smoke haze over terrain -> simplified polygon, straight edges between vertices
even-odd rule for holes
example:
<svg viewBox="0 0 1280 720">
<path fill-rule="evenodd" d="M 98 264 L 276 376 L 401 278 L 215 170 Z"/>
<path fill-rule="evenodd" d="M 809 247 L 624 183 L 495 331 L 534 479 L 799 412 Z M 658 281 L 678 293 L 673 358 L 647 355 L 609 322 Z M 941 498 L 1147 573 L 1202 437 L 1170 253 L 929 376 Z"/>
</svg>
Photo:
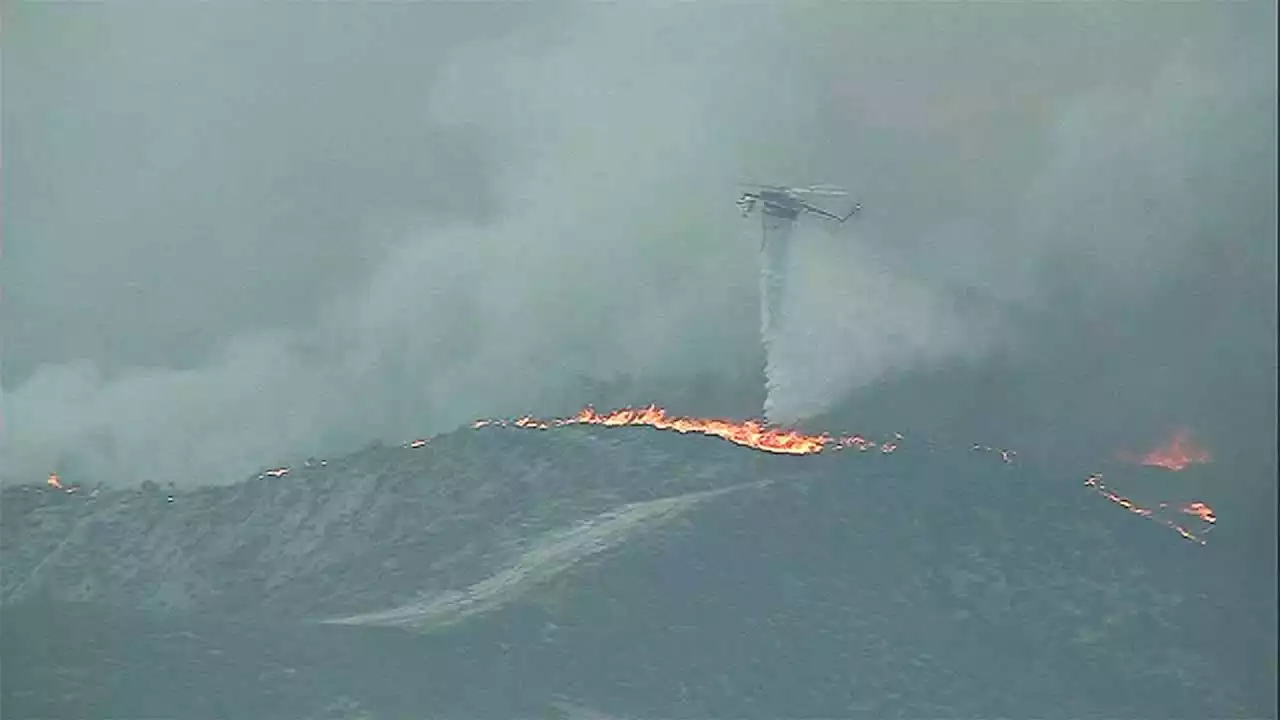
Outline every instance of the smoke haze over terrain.
<svg viewBox="0 0 1280 720">
<path fill-rule="evenodd" d="M 860 197 L 864 213 L 832 236 L 818 224 L 796 228 L 784 355 L 795 370 L 783 415 L 804 420 L 902 373 L 998 358 L 1035 370 L 1029 383 L 986 404 L 994 416 L 1022 405 L 1104 412 L 1117 421 L 1205 423 L 1274 453 L 1276 206 L 1276 41 L 1273 3 L 1220 4 L 871 4 L 685 5 L 665 11 L 618 7 L 420 4 L 147 7 L 25 2 L 8 9 L 4 94 L 3 419 L 0 478 L 28 482 L 55 468 L 86 481 L 232 482 L 269 463 L 448 429 L 477 417 L 535 412 L 596 400 L 575 390 L 580 377 L 658 379 L 707 373 L 735 382 L 760 375 L 756 221 L 737 217 L 735 182 L 841 183 Z M 927 411 L 929 397 L 902 401 Z"/>
</svg>

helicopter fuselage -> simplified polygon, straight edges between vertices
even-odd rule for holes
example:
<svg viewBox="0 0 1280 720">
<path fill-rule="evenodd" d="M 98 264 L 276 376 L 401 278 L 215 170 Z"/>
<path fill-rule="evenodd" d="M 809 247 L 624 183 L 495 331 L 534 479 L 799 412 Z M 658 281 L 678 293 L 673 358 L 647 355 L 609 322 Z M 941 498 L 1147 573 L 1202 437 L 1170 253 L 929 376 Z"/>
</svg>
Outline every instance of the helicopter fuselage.
<svg viewBox="0 0 1280 720">
<path fill-rule="evenodd" d="M 790 222 L 796 220 L 802 212 L 807 212 L 842 224 L 858 211 L 860 206 L 856 204 L 846 215 L 840 216 L 811 204 L 804 199 L 803 195 L 810 194 L 842 195 L 847 193 L 840 188 L 790 188 L 779 186 L 758 186 L 755 190 L 744 192 L 737 203 L 743 216 L 748 216 L 758 201 L 761 205 L 761 215 Z"/>
<path fill-rule="evenodd" d="M 762 204 L 762 210 L 765 214 L 775 217 L 788 220 L 795 220 L 804 209 L 802 202 L 797 198 L 785 192 L 769 190 L 763 190 L 756 194 Z"/>
</svg>

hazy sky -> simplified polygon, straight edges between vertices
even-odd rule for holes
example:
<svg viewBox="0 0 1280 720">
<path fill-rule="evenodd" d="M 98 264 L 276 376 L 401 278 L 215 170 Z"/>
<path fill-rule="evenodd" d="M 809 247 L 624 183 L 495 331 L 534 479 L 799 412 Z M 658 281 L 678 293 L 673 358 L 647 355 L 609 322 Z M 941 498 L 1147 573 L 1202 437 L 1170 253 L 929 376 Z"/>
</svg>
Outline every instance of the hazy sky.
<svg viewBox="0 0 1280 720">
<path fill-rule="evenodd" d="M 3 438 L 0 477 L 29 481 L 56 467 L 87 481 L 229 482 L 272 462 L 449 429 L 478 416 L 533 412 L 571 394 L 579 376 L 752 375 L 762 365 L 756 301 L 758 222 L 737 217 L 735 181 L 839 182 L 858 192 L 865 214 L 835 234 L 816 225 L 798 230 L 792 286 L 800 318 L 789 330 L 793 415 L 810 416 L 902 372 L 1012 355 L 1050 380 L 1058 369 L 1085 387 L 1043 388 L 1046 397 L 1116 398 L 1159 415 L 1176 387 L 1198 388 L 1177 412 L 1218 417 L 1274 406 L 1276 227 L 1276 32 L 1274 3 L 1003 3 L 702 3 L 654 6 L 421 3 L 132 5 L 21 2 L 6 6 L 3 100 Z"/>
</svg>

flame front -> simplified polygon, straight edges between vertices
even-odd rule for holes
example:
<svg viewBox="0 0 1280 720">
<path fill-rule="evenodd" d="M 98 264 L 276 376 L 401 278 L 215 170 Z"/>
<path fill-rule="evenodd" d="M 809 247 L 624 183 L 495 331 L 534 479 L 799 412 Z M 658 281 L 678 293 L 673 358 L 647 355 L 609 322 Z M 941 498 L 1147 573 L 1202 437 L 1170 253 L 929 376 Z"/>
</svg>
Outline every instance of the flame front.
<svg viewBox="0 0 1280 720">
<path fill-rule="evenodd" d="M 1101 473 L 1094 473 L 1085 480 L 1085 486 L 1093 489 L 1102 496 L 1117 505 L 1134 514 L 1160 523 L 1174 530 L 1184 538 L 1202 545 L 1206 544 L 1203 538 L 1204 533 L 1198 536 L 1186 527 L 1147 508 L 1139 506 L 1130 499 L 1111 490 L 1104 485 Z M 1216 516 L 1212 508 L 1202 502 L 1197 501 L 1182 507 L 1180 512 L 1198 517 L 1211 529 L 1216 523 Z M 1161 503 L 1162 508 L 1168 507 L 1166 503 Z"/>
<path fill-rule="evenodd" d="M 683 433 L 697 433 L 718 437 L 736 444 L 768 452 L 795 455 L 815 454 L 821 452 L 831 440 L 827 434 L 807 434 L 792 430 L 768 428 L 758 421 L 750 420 L 737 422 L 720 419 L 704 419 L 670 416 L 661 408 L 652 405 L 641 409 L 624 409 L 601 415 L 589 406 L 562 424 L 590 424 L 608 426 L 646 426 Z"/>
<path fill-rule="evenodd" d="M 892 440 L 877 443 L 857 434 L 834 439 L 829 434 L 808 434 L 793 430 L 770 428 L 756 420 L 736 421 L 672 416 L 659 406 L 651 405 L 640 409 L 628 408 L 602 414 L 588 406 L 572 417 L 548 421 L 525 416 L 510 422 L 483 420 L 472 423 L 473 428 L 508 425 L 528 429 L 546 429 L 578 424 L 588 424 L 612 427 L 629 426 L 644 426 L 683 433 L 697 433 L 718 437 L 743 446 L 767 452 L 792 455 L 813 455 L 828 450 L 854 449 L 864 452 L 878 449 L 883 454 L 894 453 L 903 437 L 897 433 Z M 1174 530 L 1184 538 L 1203 545 L 1203 534 L 1197 535 L 1186 527 L 1107 488 L 1102 482 L 1102 474 L 1093 474 L 1085 481 L 1085 485 L 1113 503 L 1136 515 L 1158 522 Z M 1184 434 L 1178 434 L 1169 445 L 1142 458 L 1142 462 L 1178 470 L 1191 462 L 1205 462 L 1208 454 L 1191 445 Z M 1203 502 L 1193 502 L 1180 508 L 1181 513 L 1197 517 L 1211 528 L 1217 522 L 1213 509 Z M 998 455 L 1004 463 L 1011 464 L 1016 456 L 1015 451 L 975 443 L 972 450 Z"/>
<path fill-rule="evenodd" d="M 1193 515 L 1200 518 L 1203 521 L 1209 524 L 1216 524 L 1217 519 L 1215 513 L 1212 508 L 1203 502 L 1195 501 L 1181 508 L 1181 510 L 1184 514 Z"/>
<path fill-rule="evenodd" d="M 1180 471 L 1193 464 L 1203 464 L 1212 460 L 1209 452 L 1193 443 L 1187 429 L 1178 429 L 1166 444 L 1146 454 L 1139 459 L 1140 464 L 1151 467 L 1157 467 L 1173 471 Z"/>
<path fill-rule="evenodd" d="M 885 443 L 882 447 L 857 435 L 835 441 L 827 434 L 808 434 L 793 430 L 771 428 L 756 420 L 737 421 L 673 416 L 660 407 L 652 405 L 643 408 L 626 408 L 603 414 L 588 406 L 571 417 L 547 421 L 525 416 L 510 422 L 485 420 L 476 421 L 471 427 L 479 428 L 491 425 L 503 426 L 508 424 L 524 429 L 546 429 L 571 425 L 596 425 L 612 427 L 629 426 L 644 426 L 686 434 L 694 433 L 717 437 L 739 445 L 771 453 L 793 455 L 806 455 L 817 454 L 828 448 L 854 447 L 862 451 L 878 447 L 887 454 L 896 448 L 896 443 Z"/>
<path fill-rule="evenodd" d="M 877 442 L 857 434 L 834 438 L 827 433 L 811 434 L 796 430 L 770 427 L 758 420 L 741 421 L 673 416 L 654 404 L 641 408 L 626 408 L 601 414 L 588 405 L 573 416 L 552 420 L 540 420 L 528 415 L 512 420 L 478 420 L 470 424 L 473 430 L 490 426 L 543 430 L 573 425 L 596 425 L 608 427 L 642 426 L 688 434 L 693 433 L 716 437 L 744 447 L 770 453 L 797 456 L 849 449 L 864 452 L 895 453 L 905 438 L 896 432 L 891 439 Z M 1213 509 L 1204 502 L 1193 501 L 1175 508 L 1181 515 L 1197 517 L 1205 526 L 1199 536 L 1164 514 L 1173 510 L 1168 503 L 1160 503 L 1158 512 L 1145 508 L 1106 487 L 1099 473 L 1088 477 L 1084 484 L 1106 499 L 1131 513 L 1160 523 L 1176 531 L 1185 538 L 1204 545 L 1203 536 L 1216 526 L 1217 518 Z M 1211 460 L 1208 452 L 1192 443 L 1186 430 L 1179 430 L 1165 445 L 1143 456 L 1121 455 L 1128 461 L 1175 471 Z M 1013 463 L 1017 453 L 1012 450 L 974 443 L 972 451 L 998 455 L 1004 463 Z M 263 471 L 258 478 L 282 478 L 290 474 L 291 469 L 285 466 Z M 66 489 L 56 473 L 51 473 L 46 482 L 49 487 L 74 493 L 75 488 Z M 431 438 L 419 438 L 404 444 L 407 449 L 418 449 L 430 444 Z M 926 439 L 927 447 L 937 447 Z"/>
</svg>

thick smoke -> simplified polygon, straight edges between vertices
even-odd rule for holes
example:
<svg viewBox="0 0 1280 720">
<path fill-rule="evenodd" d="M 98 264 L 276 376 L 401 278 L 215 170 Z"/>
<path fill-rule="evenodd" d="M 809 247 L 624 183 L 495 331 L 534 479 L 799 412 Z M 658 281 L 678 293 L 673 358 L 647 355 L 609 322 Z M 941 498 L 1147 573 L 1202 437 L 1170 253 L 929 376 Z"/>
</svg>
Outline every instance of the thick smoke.
<svg viewBox="0 0 1280 720">
<path fill-rule="evenodd" d="M 53 469 L 89 481 L 233 482 L 259 467 L 308 455 L 331 455 L 375 439 L 395 441 L 457 427 L 477 417 L 542 411 L 572 395 L 578 379 L 731 370 L 758 351 L 754 323 L 741 323 L 755 305 L 751 253 L 744 251 L 733 223 L 731 141 L 710 142 L 713 108 L 726 97 L 702 91 L 712 78 L 685 73 L 680 57 L 652 63 L 648 33 L 632 34 L 623 18 L 586 16 L 564 25 L 531 23 L 520 39 L 477 40 L 458 49 L 416 103 L 418 132 L 474 139 L 488 159 L 484 186 L 494 206 L 479 218 L 400 210 L 388 223 L 402 238 L 379 247 L 367 277 L 334 284 L 315 294 L 313 321 L 231 335 L 188 368 L 137 362 L 111 368 L 108 357 L 40 363 L 6 395 L 4 475 L 30 481 Z M 154 267 L 138 282 L 151 284 L 181 238 L 158 238 L 137 259 Z M 349 141 L 385 159 L 387 151 L 359 134 L 382 130 L 377 119 L 358 118 Z M 305 272 L 322 248 L 297 243 L 299 269 L 282 262 L 281 273 Z M 171 310 L 202 320 L 176 288 Z M 205 281 L 237 289 L 243 280 L 233 275 Z M 731 60 L 701 59 L 714 72 L 726 72 Z M 251 254 L 245 267 L 205 268 L 209 272 L 253 269 Z M 441 174 L 466 178 L 467 167 L 456 166 Z M 704 52 L 685 40 L 683 54 Z M 269 305 L 276 299 L 258 289 L 259 299 Z M 150 212 L 165 213 L 163 197 Z M 733 47 L 705 52 L 735 54 Z"/>
<path fill-rule="evenodd" d="M 772 422 L 788 425 L 825 411 L 855 390 L 884 378 L 888 370 L 900 373 L 924 369 L 934 363 L 976 356 L 991 346 L 996 337 L 996 319 L 976 308 L 962 309 L 945 302 L 936 290 L 886 269 L 859 239 L 856 228 L 845 227 L 833 232 L 802 218 L 798 226 L 768 232 L 762 259 L 762 302 L 767 320 L 761 324 L 766 353 L 767 395 L 764 414 Z"/>
<path fill-rule="evenodd" d="M 1264 4 L 987 6 L 838 4 L 653 8 L 520 6 L 519 12 L 443 4 L 154 9 L 26 2 L 9 16 L 5 87 L 4 422 L 0 476 L 29 482 L 56 468 L 74 480 L 231 482 L 266 464 L 448 429 L 478 416 L 540 413 L 595 399 L 578 392 L 581 378 L 756 374 L 760 363 L 759 226 L 734 212 L 736 182 L 833 182 L 853 189 L 864 213 L 835 234 L 802 222 L 791 237 L 782 321 L 769 331 L 770 417 L 804 419 L 895 375 L 1009 348 L 1078 347 L 1091 341 L 1091 320 L 1148 305 L 1178 282 L 1224 293 L 1250 287 L 1252 323 L 1215 325 L 1218 340 L 1274 333 L 1275 9 Z M 1138 347 L 1151 337 L 1135 331 L 1116 340 Z M 1047 312 L 1052 322 L 1023 322 L 1025 312 Z"/>
</svg>

